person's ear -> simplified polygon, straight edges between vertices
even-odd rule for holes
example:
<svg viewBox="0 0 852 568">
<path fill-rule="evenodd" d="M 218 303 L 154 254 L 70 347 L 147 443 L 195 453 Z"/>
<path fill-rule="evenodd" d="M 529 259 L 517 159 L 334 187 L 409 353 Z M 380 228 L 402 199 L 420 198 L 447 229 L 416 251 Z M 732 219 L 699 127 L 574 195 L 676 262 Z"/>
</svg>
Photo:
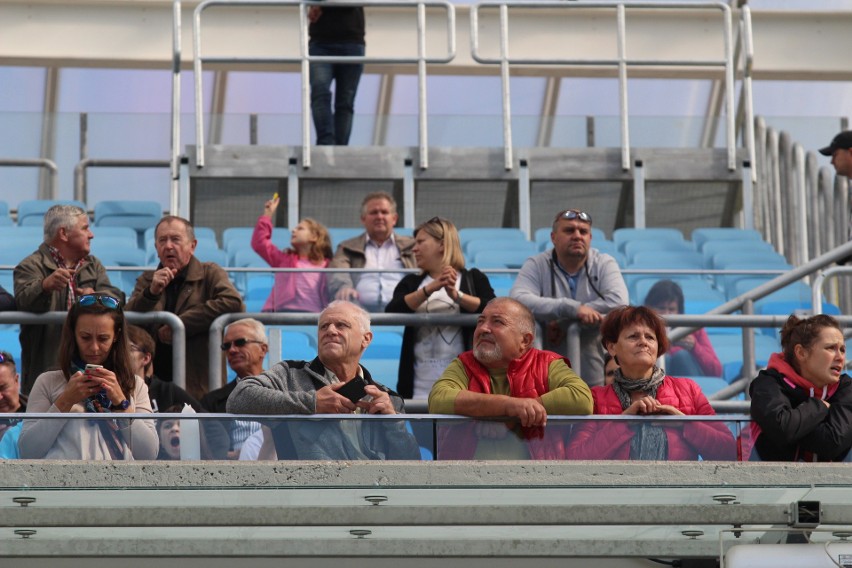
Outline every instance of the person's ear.
<svg viewBox="0 0 852 568">
<path fill-rule="evenodd" d="M 368 331 L 363 334 L 362 341 L 362 352 L 365 351 L 371 342 L 373 337 L 373 333 L 370 331 Z"/>
<path fill-rule="evenodd" d="M 800 362 L 806 358 L 808 351 L 802 344 L 796 344 L 794 347 L 794 355 L 797 361 Z"/>
<path fill-rule="evenodd" d="M 523 333 L 521 342 L 522 352 L 526 352 L 527 349 L 533 344 L 534 340 L 534 334 L 530 333 Z"/>
<path fill-rule="evenodd" d="M 605 345 L 606 351 L 615 358 L 615 344 L 608 342 Z"/>
</svg>

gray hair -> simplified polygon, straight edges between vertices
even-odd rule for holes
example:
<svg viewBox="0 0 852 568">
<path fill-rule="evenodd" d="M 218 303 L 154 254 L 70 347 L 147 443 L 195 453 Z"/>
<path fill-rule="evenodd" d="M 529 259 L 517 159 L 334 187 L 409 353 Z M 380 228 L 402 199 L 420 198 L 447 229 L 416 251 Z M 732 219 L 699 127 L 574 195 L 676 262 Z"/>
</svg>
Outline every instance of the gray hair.
<svg viewBox="0 0 852 568">
<path fill-rule="evenodd" d="M 514 306 L 517 317 L 513 319 L 519 330 L 522 334 L 532 334 L 535 338 L 535 319 L 529 308 L 522 303 L 510 297 L 496 297 L 489 301 L 485 306 L 495 306 L 503 304 Z"/>
<path fill-rule="evenodd" d="M 371 192 L 364 197 L 361 204 L 361 216 L 365 215 L 367 212 L 367 206 L 370 201 L 382 199 L 388 202 L 392 213 L 397 214 L 397 204 L 394 198 L 389 193 L 381 191 L 376 192 Z"/>
<path fill-rule="evenodd" d="M 349 301 L 343 300 L 335 300 L 328 304 L 322 311 L 319 316 L 321 319 L 325 313 L 331 309 L 345 307 L 350 307 L 354 309 L 355 315 L 361 327 L 361 331 L 366 332 L 370 332 L 370 316 L 368 312 L 360 306 Z"/>
<path fill-rule="evenodd" d="M 261 342 L 265 345 L 268 345 L 268 341 L 264 324 L 261 322 L 253 318 L 245 318 L 234 321 L 224 328 L 224 335 L 232 326 L 239 325 L 248 327 L 252 329 L 254 333 L 254 339 Z"/>
<path fill-rule="evenodd" d="M 87 216 L 87 212 L 83 209 L 75 205 L 54 205 L 47 210 L 44 217 L 44 226 L 43 228 L 44 242 L 49 243 L 55 239 L 61 228 L 70 231 L 75 227 L 77 220 L 80 216 Z"/>
<path fill-rule="evenodd" d="M 192 241 L 196 239 L 193 226 L 191 222 L 181 217 L 172 215 L 166 215 L 161 218 L 155 227 L 155 232 L 154 230 L 155 237 L 160 226 L 164 223 L 178 222 L 184 226 L 188 240 Z"/>
</svg>

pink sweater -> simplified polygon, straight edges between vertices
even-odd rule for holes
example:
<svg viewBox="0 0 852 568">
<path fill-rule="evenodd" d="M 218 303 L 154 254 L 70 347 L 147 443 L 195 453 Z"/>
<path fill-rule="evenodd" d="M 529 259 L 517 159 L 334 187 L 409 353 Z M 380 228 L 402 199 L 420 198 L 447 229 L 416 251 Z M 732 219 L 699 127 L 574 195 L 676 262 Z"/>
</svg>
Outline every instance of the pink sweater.
<svg viewBox="0 0 852 568">
<path fill-rule="evenodd" d="M 262 310 L 266 312 L 283 312 L 288 311 L 319 312 L 328 304 L 326 275 L 321 273 L 276 273 L 273 289 Z M 281 250 L 271 241 L 272 227 L 271 218 L 261 215 L 258 220 L 251 239 L 251 248 L 272 267 L 293 268 L 312 266 L 325 268 L 330 261 L 326 258 L 320 265 L 299 260 L 298 254 L 289 249 Z"/>
</svg>

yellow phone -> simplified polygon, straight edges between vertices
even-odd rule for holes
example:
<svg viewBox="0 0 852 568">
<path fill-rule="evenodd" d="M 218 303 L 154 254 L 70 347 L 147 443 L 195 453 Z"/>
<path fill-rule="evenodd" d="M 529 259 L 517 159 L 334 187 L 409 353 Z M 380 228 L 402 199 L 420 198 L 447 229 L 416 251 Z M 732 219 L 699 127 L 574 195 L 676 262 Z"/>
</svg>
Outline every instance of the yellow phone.
<svg viewBox="0 0 852 568">
<path fill-rule="evenodd" d="M 278 192 L 275 192 L 272 197 L 273 201 L 274 200 L 279 198 L 279 196 Z"/>
</svg>

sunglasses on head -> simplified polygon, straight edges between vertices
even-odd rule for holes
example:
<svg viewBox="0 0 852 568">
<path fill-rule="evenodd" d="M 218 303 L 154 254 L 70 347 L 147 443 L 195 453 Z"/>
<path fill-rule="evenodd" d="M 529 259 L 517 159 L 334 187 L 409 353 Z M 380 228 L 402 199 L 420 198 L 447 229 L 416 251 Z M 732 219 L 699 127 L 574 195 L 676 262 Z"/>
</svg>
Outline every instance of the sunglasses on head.
<svg viewBox="0 0 852 568">
<path fill-rule="evenodd" d="M 91 306 L 98 303 L 108 309 L 116 310 L 120 308 L 120 304 L 119 300 L 113 297 L 101 294 L 89 294 L 78 297 L 77 304 L 81 306 Z"/>
<path fill-rule="evenodd" d="M 263 343 L 262 341 L 254 340 L 246 338 L 240 338 L 232 341 L 224 342 L 220 345 L 222 351 L 227 351 L 231 348 L 232 344 L 238 347 L 243 347 L 249 343 Z"/>
<path fill-rule="evenodd" d="M 0 352 L 0 364 L 5 363 L 15 364 L 15 361 L 12 355 L 8 353 L 4 352 Z"/>
<path fill-rule="evenodd" d="M 591 216 L 585 212 L 573 209 L 569 209 L 560 214 L 560 219 L 573 220 L 578 219 L 584 222 L 591 224 L 592 220 Z"/>
</svg>

